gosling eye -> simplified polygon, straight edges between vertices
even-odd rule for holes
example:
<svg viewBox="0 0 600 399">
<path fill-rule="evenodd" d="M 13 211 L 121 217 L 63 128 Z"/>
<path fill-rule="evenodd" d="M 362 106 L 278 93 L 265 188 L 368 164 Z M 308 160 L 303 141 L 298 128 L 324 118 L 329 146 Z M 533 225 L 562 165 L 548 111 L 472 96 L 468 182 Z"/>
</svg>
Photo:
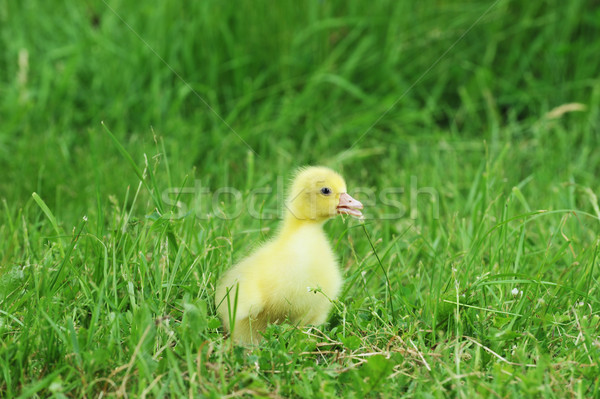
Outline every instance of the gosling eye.
<svg viewBox="0 0 600 399">
<path fill-rule="evenodd" d="M 320 192 L 322 193 L 320 194 L 326 195 L 330 195 L 332 193 L 331 189 L 327 187 L 322 187 L 324 188 L 321 188 Z"/>
</svg>

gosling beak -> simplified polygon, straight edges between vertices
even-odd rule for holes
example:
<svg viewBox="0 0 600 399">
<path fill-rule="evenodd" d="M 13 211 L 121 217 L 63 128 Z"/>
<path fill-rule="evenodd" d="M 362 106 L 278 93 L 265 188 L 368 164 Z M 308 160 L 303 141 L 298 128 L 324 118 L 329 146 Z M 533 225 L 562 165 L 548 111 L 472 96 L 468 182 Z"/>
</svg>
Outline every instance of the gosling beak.
<svg viewBox="0 0 600 399">
<path fill-rule="evenodd" d="M 339 203 L 337 209 L 338 214 L 347 214 L 357 218 L 359 218 L 363 216 L 360 209 L 364 209 L 362 203 L 357 200 L 353 198 L 347 193 L 342 193 L 340 196 Z"/>
</svg>

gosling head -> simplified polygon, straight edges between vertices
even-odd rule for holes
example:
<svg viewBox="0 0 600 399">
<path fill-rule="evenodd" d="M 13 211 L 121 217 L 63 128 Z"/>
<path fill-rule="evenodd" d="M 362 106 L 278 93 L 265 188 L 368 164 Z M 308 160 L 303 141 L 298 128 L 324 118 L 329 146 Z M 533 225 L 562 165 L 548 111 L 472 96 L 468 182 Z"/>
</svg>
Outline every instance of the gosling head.
<svg viewBox="0 0 600 399">
<path fill-rule="evenodd" d="M 364 207 L 359 201 L 353 198 L 347 193 L 345 181 L 337 172 L 325 167 L 307 167 L 299 170 L 294 179 L 286 204 L 289 214 L 296 219 L 309 221 L 322 222 L 339 214 L 345 214 L 359 218 L 363 215 L 360 210 Z"/>
</svg>

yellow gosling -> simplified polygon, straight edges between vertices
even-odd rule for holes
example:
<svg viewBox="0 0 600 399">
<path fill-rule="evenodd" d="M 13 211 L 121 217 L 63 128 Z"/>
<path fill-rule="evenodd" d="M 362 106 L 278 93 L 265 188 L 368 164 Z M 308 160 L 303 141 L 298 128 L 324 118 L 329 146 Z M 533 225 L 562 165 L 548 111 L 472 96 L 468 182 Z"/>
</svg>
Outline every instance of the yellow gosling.
<svg viewBox="0 0 600 399">
<path fill-rule="evenodd" d="M 262 337 L 260 333 L 270 323 L 287 322 L 300 325 L 320 325 L 326 321 L 332 305 L 331 300 L 336 299 L 343 284 L 336 257 L 323 230 L 323 223 L 338 214 L 346 214 L 361 218 L 363 205 L 348 194 L 344 179 L 331 169 L 324 167 L 307 167 L 299 170 L 296 175 L 286 201 L 284 221 L 277 235 L 227 271 L 217 285 L 215 298 L 218 312 L 226 330 L 230 331 L 235 342 L 243 344 L 258 343 Z"/>
</svg>

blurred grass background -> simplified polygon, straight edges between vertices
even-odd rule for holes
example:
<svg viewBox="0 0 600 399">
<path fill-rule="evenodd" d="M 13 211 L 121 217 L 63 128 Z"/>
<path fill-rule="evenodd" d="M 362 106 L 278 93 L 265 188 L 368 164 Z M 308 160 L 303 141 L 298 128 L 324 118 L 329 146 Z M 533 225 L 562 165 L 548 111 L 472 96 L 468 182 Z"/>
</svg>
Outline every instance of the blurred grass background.
<svg viewBox="0 0 600 399">
<path fill-rule="evenodd" d="M 0 253 L 0 274 L 21 270 L 21 280 L 5 277 L 0 283 L 4 325 L 2 351 L 4 383 L 0 388 L 11 395 L 29 391 L 45 396 L 59 374 L 71 395 L 98 394 L 99 384 L 78 392 L 79 375 L 94 379 L 129 361 L 122 343 L 131 339 L 132 352 L 147 321 L 169 315 L 181 321 L 171 302 L 188 295 L 209 307 L 203 316 L 211 320 L 212 287 L 219 273 L 278 221 L 253 219 L 245 215 L 232 221 L 188 217 L 173 223 L 152 215 L 165 189 L 184 186 L 237 187 L 243 194 L 256 187 L 275 186 L 301 164 L 325 164 L 342 171 L 351 188 L 410 187 L 413 177 L 420 187 L 433 187 L 439 194 L 440 219 L 435 219 L 426 200 L 422 201 L 418 219 L 374 220 L 367 226 L 374 241 L 388 257 L 398 309 L 410 318 L 400 325 L 425 353 L 446 339 L 437 337 L 436 328 L 461 336 L 464 330 L 491 338 L 501 322 L 478 326 L 475 316 L 439 327 L 442 298 L 458 279 L 464 288 L 486 273 L 515 278 L 518 273 L 572 287 L 539 316 L 545 332 L 553 328 L 549 314 L 563 315 L 561 306 L 587 296 L 592 318 L 598 315 L 597 263 L 598 211 L 600 68 L 600 9 L 596 2 L 449 1 L 399 2 L 323 1 L 285 2 L 256 1 L 142 2 L 109 1 L 53 2 L 0 0 Z M 350 281 L 357 282 L 364 267 L 374 261 L 364 234 L 337 221 L 328 225 Z M 487 395 L 473 378 L 462 391 L 451 360 L 432 357 L 441 366 L 431 374 L 409 371 L 417 380 L 436 387 L 431 395 Z M 598 394 L 599 382 L 584 371 L 569 369 L 572 380 L 559 370 L 544 392 L 557 397 Z M 161 253 L 176 264 L 168 293 L 154 305 L 146 293 L 135 299 L 138 291 L 158 289 L 143 276 L 160 268 Z M 349 284 L 343 300 L 359 314 L 370 314 L 379 304 L 357 299 L 388 291 L 377 277 L 360 288 Z M 288 374 L 276 381 L 252 375 L 253 360 L 229 354 L 225 363 L 263 382 L 266 391 L 278 386 L 284 396 L 303 394 L 293 389 Z M 142 170 L 147 156 L 155 202 L 147 189 L 135 195 L 139 179 L 102 126 L 102 120 Z M 109 347 L 72 366 L 73 341 L 59 331 L 93 330 L 93 320 L 99 327 L 78 345 L 86 348 Z M 514 393 L 533 383 L 509 384 L 499 377 L 509 372 L 485 361 L 474 371 L 493 377 L 488 389 Z M 377 360 L 356 377 L 356 392 L 373 394 L 368 373 L 385 373 L 387 365 Z M 582 353 L 561 346 L 556 352 L 568 362 L 581 362 L 595 346 L 592 332 Z M 210 394 L 225 394 L 246 385 L 225 372 Z M 138 393 L 168 366 L 159 363 L 137 375 Z M 409 382 L 387 379 L 397 392 L 428 396 Z M 69 252 L 77 232 L 92 235 L 83 253 Z M 581 211 L 577 217 L 559 212 L 530 219 L 518 216 L 542 209 Z M 217 326 L 204 327 L 203 339 L 222 345 Z M 553 340 L 539 331 L 534 346 L 541 351 Z M 391 211 L 375 201 L 368 211 L 376 218 Z M 182 332 L 185 350 L 198 351 L 196 339 Z M 478 291 L 471 300 L 479 306 L 495 301 Z M 184 392 L 190 381 L 152 394 Z M 169 367 L 184 367 L 186 354 L 177 353 Z M 317 371 L 331 392 L 344 388 Z M 265 196 L 265 210 L 277 208 L 276 196 Z M 51 219 L 32 196 L 35 191 L 53 215 Z M 530 297 L 533 304 L 548 292 L 539 287 Z M 531 331 L 530 319 L 518 328 L 510 321 L 510 330 Z M 404 195 L 395 199 L 410 211 L 411 197 Z M 163 248 L 166 236 L 175 240 L 175 251 Z M 548 375 L 530 375 L 540 385 Z M 299 371 L 310 364 L 294 358 Z M 497 285 L 509 293 L 513 282 Z M 369 336 L 372 324 L 356 336 Z M 113 325 L 121 311 L 124 325 Z M 500 348 L 512 348 L 511 336 Z M 47 316 L 29 311 L 39 307 Z M 566 113 L 563 104 L 576 104 Z M 554 363 L 544 356 L 549 371 Z M 50 288 L 42 282 L 52 276 Z"/>
<path fill-rule="evenodd" d="M 99 124 L 103 120 L 125 143 L 136 159 L 154 151 L 153 131 L 164 139 L 176 182 L 194 166 L 205 175 L 230 169 L 230 184 L 237 183 L 248 149 L 219 118 L 223 118 L 261 157 L 256 166 L 268 171 L 274 164 L 285 171 L 298 164 L 322 162 L 349 148 L 367 130 L 358 148 L 384 148 L 399 152 L 395 162 L 403 169 L 417 169 L 402 156 L 409 142 L 422 146 L 438 145 L 441 140 L 486 140 L 492 151 L 500 151 L 502 144 L 570 147 L 546 130 L 537 133 L 530 128 L 553 108 L 572 101 L 587 104 L 588 112 L 567 117 L 576 122 L 571 142 L 594 148 L 599 95 L 597 75 L 600 65 L 593 39 L 598 31 L 599 9 L 584 1 L 527 4 L 513 1 L 453 3 L 363 2 L 310 1 L 295 5 L 266 2 L 189 2 L 181 5 L 119 2 L 46 3 L 34 1 L 7 2 L 1 7 L 2 37 L 1 73 L 3 130 L 0 145 L 3 197 L 22 200 L 36 190 L 69 216 L 72 204 L 84 204 L 97 174 L 102 192 L 122 190 L 122 182 L 111 177 L 120 162 Z M 392 173 L 383 162 L 372 165 L 371 176 Z M 598 154 L 583 154 L 582 162 L 598 167 Z M 426 71 L 454 44 L 453 48 L 425 75 Z M 393 108 L 371 129 L 371 125 L 394 104 Z M 545 159 L 549 170 L 556 160 Z M 554 165 L 570 164 L 568 157 Z M 522 129 L 502 129 L 518 124 Z"/>
</svg>

